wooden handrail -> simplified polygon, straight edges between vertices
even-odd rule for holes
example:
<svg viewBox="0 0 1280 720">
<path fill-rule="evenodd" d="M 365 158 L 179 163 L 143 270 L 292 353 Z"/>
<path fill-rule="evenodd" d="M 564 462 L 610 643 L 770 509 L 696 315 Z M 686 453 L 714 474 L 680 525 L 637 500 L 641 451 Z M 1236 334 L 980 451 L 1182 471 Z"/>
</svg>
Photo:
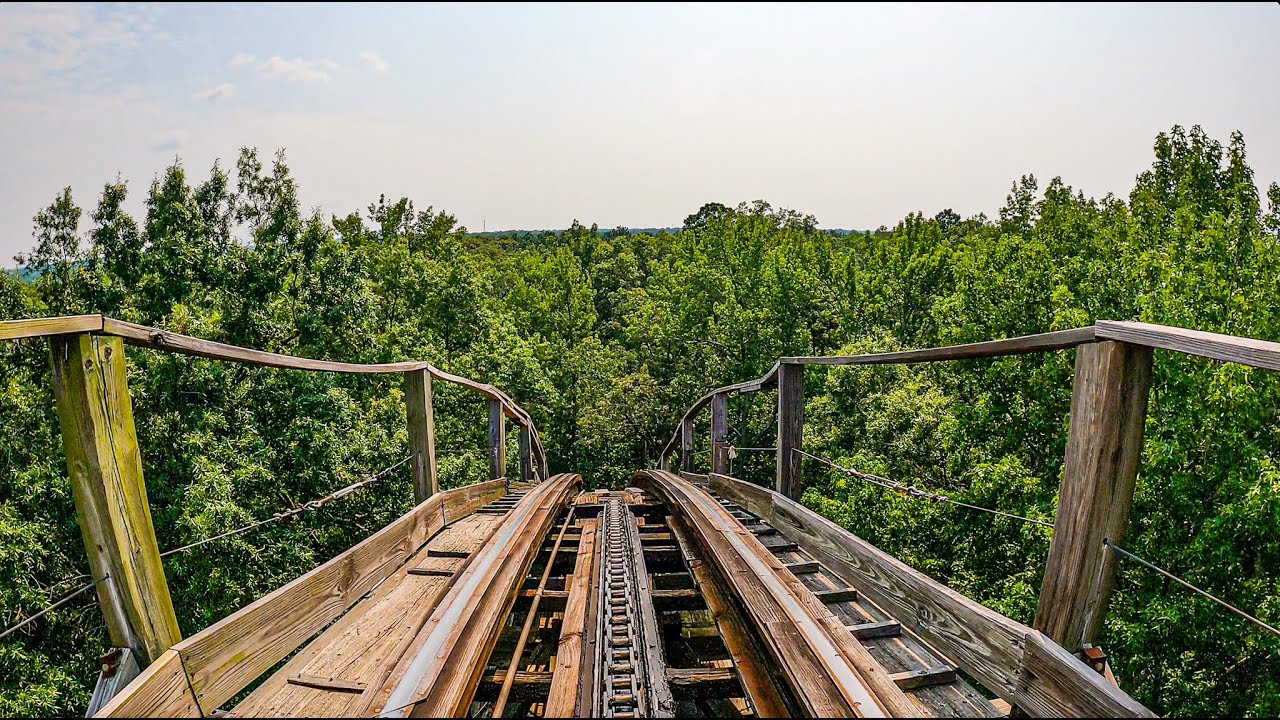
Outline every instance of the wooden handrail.
<svg viewBox="0 0 1280 720">
<path fill-rule="evenodd" d="M 87 332 L 102 332 L 105 319 L 100 315 L 79 315 L 77 316 L 67 316 L 10 320 L 0 321 L 0 340 L 7 340 L 40 337 Z"/>
<path fill-rule="evenodd" d="M 0 321 L 0 341 L 84 333 L 122 337 L 127 344 L 172 353 L 281 369 L 358 374 L 383 374 L 402 373 L 426 369 L 435 378 L 463 386 L 489 399 L 500 402 L 504 413 L 519 425 L 530 429 L 535 453 L 540 459 L 545 477 L 545 451 L 531 416 L 504 392 L 494 386 L 444 371 L 425 361 L 411 361 L 375 364 L 351 363 L 312 359 L 253 349 L 208 340 L 94 314 L 8 320 Z"/>
<path fill-rule="evenodd" d="M 1097 337 L 1172 351 L 1227 362 L 1273 370 L 1280 370 L 1280 343 L 1263 340 L 1140 322 L 1102 320 L 1096 323 Z"/>
<path fill-rule="evenodd" d="M 913 350 L 845 356 L 803 356 L 782 358 L 781 362 L 809 365 L 836 365 L 891 364 L 946 361 L 1002 356 L 1068 349 L 1084 343 L 1094 342 L 1095 336 L 1095 326 L 957 345 Z"/>
<path fill-rule="evenodd" d="M 781 358 L 770 371 L 760 378 L 714 389 L 696 400 L 681 418 L 681 422 L 692 418 L 718 394 L 735 394 L 753 392 L 775 385 L 780 362 L 807 365 L 867 365 L 949 361 L 1054 351 L 1103 340 L 1113 340 L 1227 362 L 1280 371 L 1280 343 L 1270 341 L 1133 321 L 1098 320 L 1093 326 L 944 347 L 844 356 L 798 356 Z M 679 444 L 679 425 L 663 449 L 659 459 L 668 457 Z"/>
</svg>

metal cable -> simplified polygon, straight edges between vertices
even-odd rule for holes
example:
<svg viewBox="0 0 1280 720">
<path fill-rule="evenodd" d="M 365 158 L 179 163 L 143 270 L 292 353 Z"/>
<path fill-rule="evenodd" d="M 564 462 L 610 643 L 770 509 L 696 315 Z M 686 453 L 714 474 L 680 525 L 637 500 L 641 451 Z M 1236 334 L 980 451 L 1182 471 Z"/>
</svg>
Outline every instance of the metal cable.
<svg viewBox="0 0 1280 720">
<path fill-rule="evenodd" d="M 161 558 L 187 551 L 223 538 L 247 532 L 261 526 L 286 519 L 310 510 L 319 509 L 330 502 L 341 498 L 384 478 L 388 474 L 408 462 L 414 456 L 411 454 L 393 465 L 363 479 L 316 500 L 311 501 L 293 509 L 275 514 L 271 517 L 186 545 L 159 554 Z"/>
<path fill-rule="evenodd" d="M 1046 527 L 1053 528 L 1053 523 L 958 501 L 946 495 L 927 491 L 911 485 L 907 485 L 890 479 L 838 465 L 829 460 L 806 452 L 798 448 L 791 448 L 794 452 L 825 464 L 833 469 L 860 480 L 916 498 L 951 504 L 978 511 L 985 512 Z"/>
<path fill-rule="evenodd" d="M 100 578 L 91 582 L 70 593 L 51 605 L 22 621 L 14 625 L 0 633 L 0 641 L 4 638 L 65 604 L 76 597 L 92 589 L 110 577 L 109 573 Z"/>
<path fill-rule="evenodd" d="M 1157 566 L 1112 543 L 1109 539 L 1103 539 L 1103 544 L 1112 551 L 1133 561 L 1148 569 L 1153 571 L 1210 600 L 1236 615 L 1253 623 L 1273 635 L 1280 637 L 1280 630 L 1273 626 L 1203 590 L 1175 575 Z"/>
</svg>

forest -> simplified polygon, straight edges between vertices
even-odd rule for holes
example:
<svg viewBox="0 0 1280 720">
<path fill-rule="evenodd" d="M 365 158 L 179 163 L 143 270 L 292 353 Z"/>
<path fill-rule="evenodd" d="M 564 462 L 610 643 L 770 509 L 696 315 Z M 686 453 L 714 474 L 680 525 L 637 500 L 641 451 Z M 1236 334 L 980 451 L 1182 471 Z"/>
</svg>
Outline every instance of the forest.
<svg viewBox="0 0 1280 720">
<path fill-rule="evenodd" d="M 499 386 L 533 414 L 554 471 L 580 471 L 589 484 L 623 486 L 637 468 L 651 467 L 688 404 L 713 387 L 760 376 L 779 356 L 845 354 L 954 344 L 1079 327 L 1100 319 L 1132 319 L 1251 337 L 1280 340 L 1280 187 L 1258 188 L 1239 132 L 1225 139 L 1177 126 L 1155 137 L 1153 159 L 1126 196 L 1089 197 L 1059 179 L 1017 178 L 996 217 L 962 217 L 948 208 L 915 213 L 873 233 L 828 233 L 814 216 L 761 201 L 693 207 L 679 230 L 643 232 L 573 223 L 565 231 L 469 234 L 447 211 L 384 196 L 342 217 L 303 209 L 283 151 L 270 158 L 251 148 L 201 174 L 176 160 L 143 189 L 113 179 L 91 196 L 62 191 L 34 215 L 32 249 L 0 276 L 0 319 L 95 312 L 203 338 L 306 357 L 371 363 L 416 359 Z M 131 348 L 128 379 L 160 548 L 178 547 L 296 506 L 398 461 L 407 453 L 403 392 L 395 376 L 351 376 L 263 369 Z M 805 450 L 837 462 L 1007 512 L 1052 521 L 1065 446 L 1073 351 L 949 363 L 809 369 Z M 1274 624 L 1280 622 L 1280 382 L 1276 373 L 1156 351 L 1152 397 L 1127 548 Z M 1139 566 L 1123 563 L 1101 642 L 1124 689 L 1163 716 L 1280 716 L 1280 641 Z M 46 342 L 0 342 L 0 627 L 47 607 L 87 572 L 53 401 Z M 810 464 L 806 466 L 804 503 L 941 581 L 1023 623 L 1032 621 L 1049 542 L 1046 528 L 895 494 Z M 166 558 L 166 570 L 184 636 L 197 631 L 340 552 L 411 507 L 413 494 L 403 467 L 397 477 L 311 514 Z M 0 642 L 0 716 L 83 714 L 107 637 L 93 596 L 85 596 Z M 484 401 L 442 385 L 436 411 L 442 487 L 486 478 Z M 744 449 L 772 445 L 771 394 L 730 400 L 731 443 Z M 734 460 L 735 475 L 766 484 L 772 476 L 773 455 L 743 451 Z M 145 217 L 130 217 L 125 199 L 145 192 Z"/>
</svg>

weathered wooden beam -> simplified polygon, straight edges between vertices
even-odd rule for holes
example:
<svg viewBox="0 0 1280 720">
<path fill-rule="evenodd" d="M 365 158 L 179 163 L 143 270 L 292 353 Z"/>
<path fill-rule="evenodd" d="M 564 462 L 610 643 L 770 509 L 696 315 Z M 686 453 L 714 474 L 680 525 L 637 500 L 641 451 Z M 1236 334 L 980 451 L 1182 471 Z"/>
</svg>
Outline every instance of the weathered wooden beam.
<svg viewBox="0 0 1280 720">
<path fill-rule="evenodd" d="M 1095 337 L 1095 327 L 1088 327 L 952 346 L 851 356 L 831 356 L 821 357 L 811 356 L 782 358 L 781 362 L 823 365 L 897 364 L 903 363 L 949 361 L 1061 350 L 1092 342 Z"/>
<path fill-rule="evenodd" d="M 430 372 L 426 369 L 405 372 L 405 397 L 407 417 L 409 448 L 412 455 L 412 476 L 416 503 L 420 503 L 438 492 L 438 475 L 435 451 L 434 432 L 433 397 Z"/>
<path fill-rule="evenodd" d="M 827 604 L 854 601 L 858 600 L 858 593 L 856 589 L 850 588 L 842 588 L 840 589 L 820 590 L 814 591 L 814 595 L 821 601 Z"/>
<path fill-rule="evenodd" d="M 96 588 L 111 640 L 114 646 L 131 648 L 143 667 L 158 658 L 181 638 L 158 549 L 145 486 L 126 377 L 124 346 L 120 339 L 83 334 L 51 337 L 50 344 L 54 392 L 78 520 L 94 578 L 108 578 Z"/>
<path fill-rule="evenodd" d="M 713 667 L 697 667 L 695 668 L 666 668 L 666 676 L 668 684 L 677 694 L 704 698 L 715 697 L 722 698 L 735 697 L 742 691 L 737 672 L 733 669 Z"/>
<path fill-rule="evenodd" d="M 84 315 L 10 320 L 0 321 L 0 340 L 5 340 L 102 331 L 104 323 L 103 315 Z"/>
<path fill-rule="evenodd" d="M 1143 435 L 1152 369 L 1152 351 L 1149 347 L 1109 341 L 1078 347 L 1067 447 L 1057 513 L 1041 594 L 1033 626 L 1070 651 L 1079 650 L 1083 644 L 1092 643 L 1101 623 L 1114 581 L 1115 560 L 1102 541 L 1121 542 L 1127 529 Z"/>
<path fill-rule="evenodd" d="M 811 574 L 820 572 L 822 568 L 818 562 L 814 561 L 800 561 L 802 562 L 786 563 L 784 566 L 794 574 L 798 575 L 803 574 Z"/>
<path fill-rule="evenodd" d="M 427 362 L 405 362 L 378 364 L 345 363 L 303 358 L 235 346 L 180 334 L 105 317 L 103 333 L 123 338 L 132 345 L 181 354 L 275 368 L 362 374 L 397 373 L 431 367 Z"/>
<path fill-rule="evenodd" d="M 854 637 L 860 640 L 888 637 L 896 637 L 901 635 L 901 626 L 899 622 L 892 620 L 884 621 L 863 623 L 847 626 Z"/>
<path fill-rule="evenodd" d="M 176 650 L 170 649 L 161 655 L 99 711 L 94 717 L 125 717 L 132 718 L 155 717 L 204 717 L 190 685 L 181 658 Z"/>
<path fill-rule="evenodd" d="M 500 479 L 506 477 L 506 446 L 505 417 L 500 400 L 491 400 L 489 404 L 488 425 L 488 450 L 491 479 Z"/>
<path fill-rule="evenodd" d="M 728 393 L 718 393 L 712 397 L 711 408 L 711 473 L 729 473 L 729 466 L 727 409 Z"/>
<path fill-rule="evenodd" d="M 694 443 L 694 417 L 687 417 L 681 420 L 680 429 L 680 458 L 681 470 L 684 472 L 692 472 L 693 449 Z"/>
<path fill-rule="evenodd" d="M 298 673 L 288 676 L 286 680 L 288 684 L 333 692 L 360 694 L 366 689 L 366 683 L 325 676 L 318 676 Z"/>
<path fill-rule="evenodd" d="M 930 687 L 941 684 L 948 684 L 956 682 L 958 678 L 956 669 L 946 666 L 936 666 L 919 670 L 894 673 L 892 678 L 899 688 L 906 691 Z"/>
<path fill-rule="evenodd" d="M 575 717 L 579 706 L 583 699 L 583 674 L 590 665 L 588 658 L 589 647 L 584 637 L 588 624 L 588 602 L 592 593 L 592 583 L 597 568 L 595 563 L 598 519 L 586 518 L 582 520 L 581 534 L 583 538 L 575 563 L 573 574 L 566 582 L 569 589 L 564 618 L 555 656 L 556 663 L 543 717 Z"/>
<path fill-rule="evenodd" d="M 1274 370 L 1280 370 L 1280 343 L 1269 341 L 1139 322 L 1098 321 L 1096 325 L 1098 338 L 1114 340 L 1184 353 L 1226 362 L 1231 362 Z"/>
<path fill-rule="evenodd" d="M 518 447 L 520 471 L 520 478 L 522 482 L 532 482 L 534 477 L 531 436 L 529 428 L 526 424 L 519 427 L 519 438 Z"/>
<path fill-rule="evenodd" d="M 802 491 L 802 456 L 794 450 L 803 449 L 804 399 L 804 365 L 782 362 L 779 366 L 778 381 L 778 398 L 776 460 L 776 478 L 775 489 L 787 497 L 798 498 Z"/>
</svg>

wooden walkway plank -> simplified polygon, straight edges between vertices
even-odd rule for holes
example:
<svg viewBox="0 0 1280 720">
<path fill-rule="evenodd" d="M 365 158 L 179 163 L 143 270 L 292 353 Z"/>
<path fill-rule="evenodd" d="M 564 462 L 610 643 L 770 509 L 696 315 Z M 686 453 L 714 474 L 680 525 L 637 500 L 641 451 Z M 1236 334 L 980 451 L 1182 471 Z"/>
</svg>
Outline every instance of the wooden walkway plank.
<svg viewBox="0 0 1280 720">
<path fill-rule="evenodd" d="M 390 671 L 403 649 L 453 582 L 456 574 L 466 563 L 465 559 L 444 559 L 428 557 L 430 547 L 441 544 L 456 548 L 469 541 L 473 550 L 482 546 L 498 523 L 494 518 L 474 515 L 458 521 L 441 531 L 399 571 L 312 641 L 234 708 L 233 716 L 359 715 Z M 342 678 L 365 683 L 364 694 L 343 695 L 295 686 L 287 680 L 294 675 Z M 456 569 L 448 575 L 418 575 L 413 571 L 445 562 Z"/>
</svg>

